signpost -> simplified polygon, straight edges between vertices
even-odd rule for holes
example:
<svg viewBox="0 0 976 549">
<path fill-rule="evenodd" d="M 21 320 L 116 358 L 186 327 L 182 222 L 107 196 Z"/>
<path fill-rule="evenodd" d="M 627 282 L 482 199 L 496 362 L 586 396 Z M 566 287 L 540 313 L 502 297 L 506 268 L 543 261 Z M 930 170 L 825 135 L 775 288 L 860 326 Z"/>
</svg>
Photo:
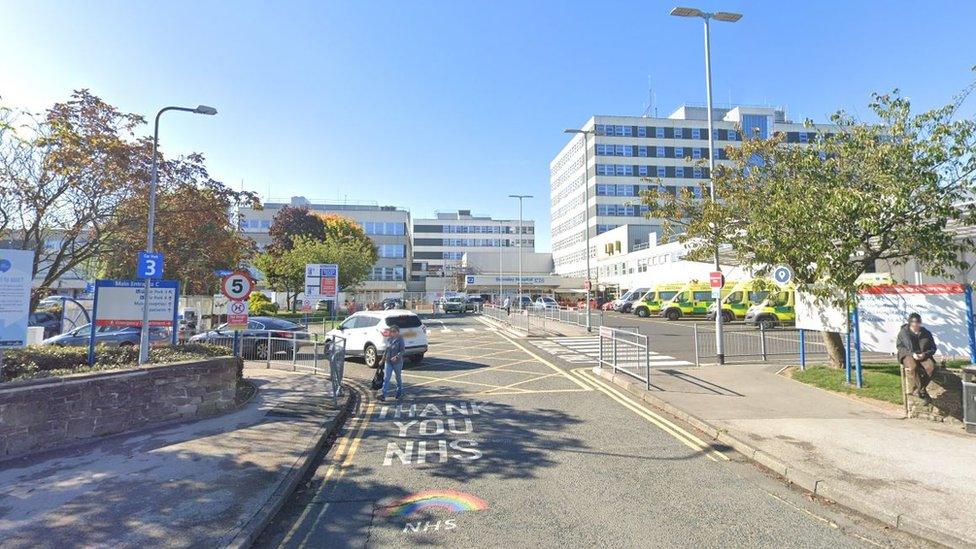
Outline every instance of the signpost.
<svg viewBox="0 0 976 549">
<path fill-rule="evenodd" d="M 248 273 L 241 271 L 233 271 L 222 278 L 220 286 L 222 294 L 228 298 L 226 313 L 228 328 L 234 330 L 234 354 L 237 355 L 240 330 L 246 329 L 248 322 L 248 306 L 247 301 L 253 289 L 253 281 Z"/>
<path fill-rule="evenodd" d="M 94 301 L 90 326 L 88 364 L 94 364 L 94 349 L 96 328 L 107 326 L 122 327 L 120 326 L 142 327 L 146 303 L 145 280 L 97 280 L 95 284 Z M 178 325 L 179 282 L 172 280 L 152 280 L 148 303 L 148 328 L 168 326 L 172 328 L 172 344 L 176 344 Z"/>
<path fill-rule="evenodd" d="M 2 378 L 3 354 L 5 348 L 14 348 L 26 345 L 30 310 L 30 296 L 32 277 L 33 251 L 0 249 L 0 378 Z"/>
<path fill-rule="evenodd" d="M 710 287 L 712 288 L 712 298 L 718 301 L 721 297 L 721 290 L 725 284 L 725 278 L 723 273 L 719 271 L 712 271 L 709 276 Z"/>
<path fill-rule="evenodd" d="M 311 312 L 319 301 L 328 301 L 332 303 L 334 311 L 337 300 L 339 267 L 335 264 L 307 264 L 305 272 L 304 296 L 302 307 L 303 312 Z"/>
</svg>

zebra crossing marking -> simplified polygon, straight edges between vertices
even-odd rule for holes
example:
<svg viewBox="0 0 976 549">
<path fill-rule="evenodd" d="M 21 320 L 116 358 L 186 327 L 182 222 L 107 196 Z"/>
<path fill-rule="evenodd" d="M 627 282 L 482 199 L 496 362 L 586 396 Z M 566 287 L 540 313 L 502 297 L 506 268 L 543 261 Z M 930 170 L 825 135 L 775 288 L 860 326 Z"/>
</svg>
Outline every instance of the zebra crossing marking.
<svg viewBox="0 0 976 549">
<path fill-rule="evenodd" d="M 553 337 L 537 340 L 533 343 L 543 350 L 567 362 L 576 364 L 597 362 L 600 355 L 600 336 L 575 336 L 573 337 Z M 691 362 L 674 358 L 674 357 L 650 351 L 647 358 L 651 367 L 678 366 L 693 366 Z M 624 345 L 617 348 L 617 360 L 622 363 L 635 362 L 639 359 L 643 362 L 643 353 L 637 349 Z M 604 347 L 604 361 L 609 358 L 610 350 Z"/>
</svg>

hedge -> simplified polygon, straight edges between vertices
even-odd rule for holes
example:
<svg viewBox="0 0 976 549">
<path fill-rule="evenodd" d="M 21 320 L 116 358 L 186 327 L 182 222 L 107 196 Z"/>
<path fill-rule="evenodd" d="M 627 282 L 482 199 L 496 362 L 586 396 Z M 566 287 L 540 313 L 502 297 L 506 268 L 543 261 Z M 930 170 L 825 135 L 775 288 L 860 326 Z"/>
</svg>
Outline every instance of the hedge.
<svg viewBox="0 0 976 549">
<path fill-rule="evenodd" d="M 107 347 L 99 344 L 95 351 L 96 362 L 92 367 L 87 364 L 87 347 L 32 346 L 24 348 L 4 350 L 4 355 L 1 382 L 22 379 L 56 376 L 86 372 L 125 369 L 137 366 L 139 350 L 136 346 L 118 347 Z M 230 355 L 229 349 L 220 346 L 193 343 L 173 346 L 150 348 L 150 363 L 168 363 Z"/>
</svg>

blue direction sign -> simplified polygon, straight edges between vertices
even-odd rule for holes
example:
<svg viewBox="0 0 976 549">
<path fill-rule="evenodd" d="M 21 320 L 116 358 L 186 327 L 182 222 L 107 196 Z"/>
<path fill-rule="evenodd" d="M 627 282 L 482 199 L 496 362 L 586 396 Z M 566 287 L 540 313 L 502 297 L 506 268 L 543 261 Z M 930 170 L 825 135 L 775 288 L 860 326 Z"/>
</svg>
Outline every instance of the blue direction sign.
<svg viewBox="0 0 976 549">
<path fill-rule="evenodd" d="M 158 252 L 150 253 L 142 251 L 138 254 L 137 269 L 137 278 L 148 279 L 163 279 L 164 258 L 163 254 Z"/>
<path fill-rule="evenodd" d="M 777 265 L 772 272 L 772 276 L 775 282 L 782 285 L 791 282 L 793 278 L 793 272 L 791 268 L 785 265 Z"/>
<path fill-rule="evenodd" d="M 233 273 L 234 271 L 230 269 L 219 269 L 214 271 L 214 274 L 218 277 L 223 278 Z"/>
</svg>

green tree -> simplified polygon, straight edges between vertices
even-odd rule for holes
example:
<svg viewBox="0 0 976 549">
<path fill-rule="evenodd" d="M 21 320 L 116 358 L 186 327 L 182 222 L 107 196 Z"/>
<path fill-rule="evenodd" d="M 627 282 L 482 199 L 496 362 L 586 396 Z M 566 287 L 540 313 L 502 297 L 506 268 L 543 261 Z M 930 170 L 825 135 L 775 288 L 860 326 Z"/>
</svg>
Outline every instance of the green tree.
<svg viewBox="0 0 976 549">
<path fill-rule="evenodd" d="M 967 267 L 961 253 L 973 249 L 973 241 L 953 234 L 952 227 L 976 222 L 976 210 L 972 204 L 976 166 L 976 121 L 958 118 L 961 103 L 974 90 L 972 85 L 948 105 L 913 115 L 909 100 L 897 92 L 874 95 L 870 107 L 878 122 L 865 123 L 842 111 L 831 116 L 837 131 L 820 133 L 808 146 L 784 146 L 782 135 L 744 141 L 741 147 L 727 149 L 732 166 L 714 173 L 718 204 L 696 199 L 689 191 L 673 196 L 656 193 L 642 198 L 649 207 L 648 217 L 662 218 L 668 231 L 680 232 L 695 256 L 708 255 L 717 242 L 729 243 L 741 262 L 763 273 L 780 263 L 792 266 L 798 284 L 805 285 L 822 300 L 849 302 L 858 277 L 881 260 L 897 265 L 913 258 L 932 275 L 951 275 L 954 269 Z M 843 350 L 839 334 L 824 334 L 832 364 L 838 367 L 843 363 Z"/>
<path fill-rule="evenodd" d="M 250 293 L 248 306 L 249 314 L 253 316 L 263 316 L 272 314 L 278 311 L 278 305 L 270 300 L 264 293 L 257 291 Z"/>
<path fill-rule="evenodd" d="M 325 224 L 322 217 L 310 212 L 307 206 L 292 207 L 286 206 L 276 213 L 269 229 L 269 236 L 271 240 L 269 248 L 277 253 L 284 253 L 292 248 L 294 236 L 306 236 L 318 240 L 325 239 L 326 233 Z"/>
<path fill-rule="evenodd" d="M 296 308 L 296 296 L 303 291 L 305 276 L 305 268 L 307 264 L 332 263 L 339 265 L 339 287 L 352 290 L 367 277 L 376 259 L 377 251 L 370 240 L 365 241 L 331 238 L 320 240 L 305 236 L 294 236 L 291 249 L 279 254 L 271 251 L 254 256 L 254 265 L 264 274 L 270 288 L 286 292 L 286 300 L 292 310 Z"/>
</svg>

